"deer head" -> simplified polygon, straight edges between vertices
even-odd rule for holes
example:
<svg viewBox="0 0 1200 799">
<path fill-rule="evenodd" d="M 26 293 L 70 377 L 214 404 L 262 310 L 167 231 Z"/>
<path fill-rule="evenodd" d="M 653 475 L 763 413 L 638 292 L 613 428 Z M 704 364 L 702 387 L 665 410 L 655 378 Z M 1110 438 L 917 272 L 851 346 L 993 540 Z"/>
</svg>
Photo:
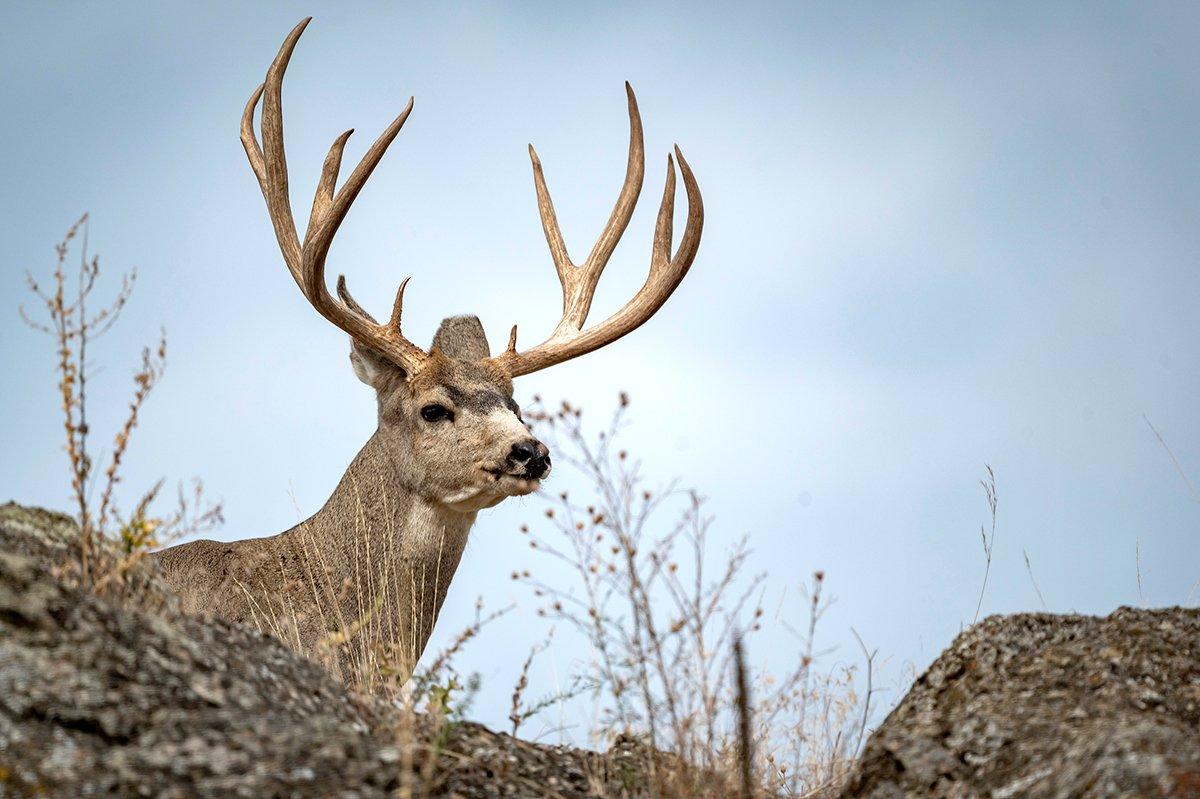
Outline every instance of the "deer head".
<svg viewBox="0 0 1200 799">
<path fill-rule="evenodd" d="M 497 504 L 507 496 L 529 494 L 551 471 L 548 449 L 529 434 L 513 396 L 512 379 L 593 351 L 636 329 L 657 311 L 683 279 L 695 258 L 703 224 L 703 206 L 698 186 L 679 149 L 675 148 L 688 197 L 688 219 L 679 249 L 671 256 L 675 179 L 674 161 L 668 154 L 665 192 L 659 209 L 647 280 L 634 297 L 605 321 L 584 329 L 599 277 L 630 220 L 643 184 L 644 165 L 642 128 L 634 92 L 626 83 L 630 124 L 629 154 L 625 181 L 607 224 L 583 265 L 575 265 L 568 256 L 537 154 L 530 148 L 539 213 L 563 293 L 562 318 L 547 339 L 531 348 L 518 352 L 515 325 L 503 352 L 493 357 L 477 317 L 446 318 L 426 352 L 402 333 L 401 320 L 406 278 L 399 286 L 388 321 L 380 324 L 355 301 L 339 275 L 336 300 L 328 291 L 324 270 L 330 244 L 355 198 L 412 111 L 412 100 L 376 140 L 339 189 L 336 185 L 349 130 L 335 139 L 325 159 L 303 241 L 298 237 L 290 205 L 281 108 L 282 81 L 293 50 L 311 17 L 300 22 L 285 39 L 265 78 L 244 108 L 240 137 L 264 197 L 285 263 L 304 296 L 316 311 L 351 337 L 351 362 L 359 378 L 377 391 L 379 434 L 386 440 L 412 491 L 456 510 L 471 511 Z M 262 104 L 260 145 L 252 124 L 260 99 Z"/>
</svg>

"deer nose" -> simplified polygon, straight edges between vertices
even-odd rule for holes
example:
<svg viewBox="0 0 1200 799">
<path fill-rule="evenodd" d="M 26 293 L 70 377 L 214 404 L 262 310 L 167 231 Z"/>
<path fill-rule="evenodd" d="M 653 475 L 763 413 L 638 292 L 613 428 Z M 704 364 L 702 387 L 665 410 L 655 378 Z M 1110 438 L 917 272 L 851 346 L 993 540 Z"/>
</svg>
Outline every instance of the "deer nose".
<svg viewBox="0 0 1200 799">
<path fill-rule="evenodd" d="M 509 460 L 516 464 L 525 464 L 525 476 L 530 479 L 541 479 L 550 469 L 550 458 L 548 448 L 543 444 L 535 440 L 531 439 L 513 445 L 509 455 Z"/>
<path fill-rule="evenodd" d="M 517 463 L 525 463 L 537 457 L 537 442 L 530 440 L 517 443 L 513 445 L 509 457 L 509 459 Z"/>
</svg>

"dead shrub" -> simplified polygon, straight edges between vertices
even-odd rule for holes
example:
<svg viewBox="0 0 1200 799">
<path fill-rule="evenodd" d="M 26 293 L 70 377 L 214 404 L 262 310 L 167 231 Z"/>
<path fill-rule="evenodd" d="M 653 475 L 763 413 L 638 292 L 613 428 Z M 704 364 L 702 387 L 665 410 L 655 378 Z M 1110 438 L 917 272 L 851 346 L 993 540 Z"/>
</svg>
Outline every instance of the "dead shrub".
<svg viewBox="0 0 1200 799">
<path fill-rule="evenodd" d="M 753 652 L 754 635 L 764 623 L 765 574 L 744 574 L 749 551 L 745 536 L 719 558 L 711 542 L 712 518 L 705 513 L 703 497 L 674 483 L 651 488 L 638 458 L 618 443 L 630 402 L 623 392 L 608 425 L 594 434 L 585 428 L 583 411 L 567 402 L 550 411 L 535 397 L 535 408 L 527 414 L 540 439 L 552 443 L 556 463 L 569 465 L 586 479 L 588 496 L 549 495 L 544 516 L 553 536 L 520 527 L 535 551 L 562 564 L 571 579 L 545 578 L 533 570 L 514 573 L 513 578 L 528 585 L 541 604 L 538 614 L 572 628 L 588 642 L 593 656 L 576 679 L 599 701 L 598 737 L 636 734 L 664 758 L 649 758 L 654 792 L 678 796 L 730 796 L 747 790 L 748 775 L 759 794 L 805 796 L 827 791 L 842 782 L 862 740 L 870 713 L 872 656 L 866 658 L 867 688 L 858 691 L 855 666 L 817 670 L 816 626 L 826 607 L 824 572 L 817 571 L 802 590 L 807 624 L 797 635 L 796 667 L 781 675 L 745 664 L 738 670 L 737 646 Z"/>
<path fill-rule="evenodd" d="M 164 330 L 155 346 L 143 348 L 140 363 L 133 375 L 133 392 L 125 418 L 114 435 L 102 468 L 94 460 L 90 445 L 88 393 L 93 370 L 91 346 L 115 325 L 135 289 L 136 269 L 122 275 L 115 296 L 107 303 L 95 303 L 92 294 L 101 275 L 99 257 L 88 255 L 88 214 L 81 216 L 55 248 L 56 258 L 47 288 L 27 272 L 27 286 L 44 307 L 46 319 L 38 322 L 21 306 L 20 315 L 29 326 L 52 337 L 56 345 L 55 364 L 75 517 L 79 526 L 78 554 L 64 574 L 89 590 L 113 598 L 133 600 L 142 594 L 148 576 L 136 573 L 143 557 L 154 548 L 177 538 L 210 530 L 221 522 L 220 505 L 206 502 L 201 482 L 194 481 L 189 491 L 179 488 L 175 508 L 159 512 L 152 510 L 164 484 L 161 480 L 145 491 L 126 513 L 119 508 L 115 490 L 121 481 L 121 468 L 144 405 L 163 374 L 166 363 L 166 338 Z M 66 266 L 71 244 L 81 238 L 78 271 L 70 277 Z"/>
</svg>

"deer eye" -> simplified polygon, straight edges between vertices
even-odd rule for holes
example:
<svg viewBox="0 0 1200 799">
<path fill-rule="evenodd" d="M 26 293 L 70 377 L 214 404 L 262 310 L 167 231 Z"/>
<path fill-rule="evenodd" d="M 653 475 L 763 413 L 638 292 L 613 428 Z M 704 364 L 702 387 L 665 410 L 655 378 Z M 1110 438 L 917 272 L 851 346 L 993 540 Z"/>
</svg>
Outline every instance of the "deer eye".
<svg viewBox="0 0 1200 799">
<path fill-rule="evenodd" d="M 420 412 L 422 418 L 427 422 L 433 423 L 443 420 L 448 420 L 453 421 L 454 416 L 452 412 L 444 406 L 439 404 L 431 404 L 422 408 Z"/>
</svg>

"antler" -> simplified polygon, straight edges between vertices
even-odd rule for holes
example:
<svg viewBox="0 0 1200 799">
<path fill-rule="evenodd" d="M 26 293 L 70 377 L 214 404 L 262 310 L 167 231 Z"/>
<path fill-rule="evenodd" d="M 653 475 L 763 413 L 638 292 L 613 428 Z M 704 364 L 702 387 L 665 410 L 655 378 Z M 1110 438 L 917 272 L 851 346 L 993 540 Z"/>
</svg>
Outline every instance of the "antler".
<svg viewBox="0 0 1200 799">
<path fill-rule="evenodd" d="M 418 369 L 429 355 L 401 334 L 402 299 L 407 279 L 401 283 L 396 295 L 391 316 L 387 324 L 377 324 L 348 294 L 343 275 L 337 280 L 340 302 L 329 295 L 324 278 L 325 261 L 332 240 L 359 192 L 411 113 L 413 100 L 381 134 L 348 177 L 344 185 L 335 192 L 344 147 L 353 130 L 347 130 L 334 141 L 324 161 L 303 243 L 299 241 L 290 205 L 281 108 L 281 90 L 283 77 L 295 46 L 312 17 L 303 20 L 289 33 L 267 73 L 265 83 L 257 88 L 246 105 L 241 121 L 241 140 L 260 185 L 286 265 L 306 298 L 320 314 L 362 344 L 371 347 L 410 373 Z M 261 148 L 253 130 L 253 116 L 261 97 L 263 101 Z"/>
<path fill-rule="evenodd" d="M 563 291 L 562 318 L 548 339 L 525 352 L 516 352 L 516 325 L 512 329 L 507 350 L 492 360 L 514 377 L 534 372 L 587 353 L 611 343 L 642 325 L 659 309 L 683 279 L 695 259 L 703 226 L 703 205 L 698 185 L 678 146 L 674 148 L 681 169 L 688 200 L 688 218 L 679 249 L 672 258 L 671 254 L 675 185 L 674 161 L 668 154 L 666 184 L 656 223 L 649 274 L 642 288 L 621 309 L 595 327 L 583 330 L 594 296 L 598 280 L 630 220 L 641 189 L 644 172 L 644 153 L 642 127 L 636 99 L 630 84 L 626 83 L 630 124 L 629 154 L 625 181 L 609 220 L 584 264 L 576 266 L 571 262 L 560 230 L 539 159 L 531 144 L 529 148 L 541 221 Z"/>
</svg>

